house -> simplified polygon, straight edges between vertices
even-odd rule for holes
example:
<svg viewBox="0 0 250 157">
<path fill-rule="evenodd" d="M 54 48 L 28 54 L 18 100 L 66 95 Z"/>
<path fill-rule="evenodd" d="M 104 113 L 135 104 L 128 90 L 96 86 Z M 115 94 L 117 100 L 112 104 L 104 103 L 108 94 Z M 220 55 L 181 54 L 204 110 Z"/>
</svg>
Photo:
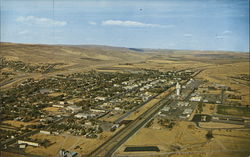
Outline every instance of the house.
<svg viewBox="0 0 250 157">
<path fill-rule="evenodd" d="M 122 109 L 119 107 L 115 107 L 114 110 L 119 111 Z"/>
<path fill-rule="evenodd" d="M 105 101 L 106 99 L 106 97 L 102 97 L 98 96 L 99 97 L 95 97 L 95 100 Z"/>
<path fill-rule="evenodd" d="M 52 133 L 50 131 L 40 130 L 40 133 L 43 134 L 47 134 L 48 135 Z"/>
<path fill-rule="evenodd" d="M 82 107 L 81 106 L 71 105 L 72 106 L 68 106 L 67 109 L 72 111 L 73 112 L 78 112 L 82 110 Z"/>
</svg>

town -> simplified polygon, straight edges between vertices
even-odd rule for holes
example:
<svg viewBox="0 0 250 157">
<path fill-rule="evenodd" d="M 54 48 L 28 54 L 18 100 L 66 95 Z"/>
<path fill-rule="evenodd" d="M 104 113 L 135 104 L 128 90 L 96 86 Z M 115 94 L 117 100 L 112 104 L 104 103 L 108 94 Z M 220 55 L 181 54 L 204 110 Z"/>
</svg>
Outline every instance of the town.
<svg viewBox="0 0 250 157">
<path fill-rule="evenodd" d="M 140 69 L 142 70 L 117 72 L 101 72 L 92 70 L 84 73 L 75 73 L 66 75 L 60 74 L 49 78 L 38 80 L 31 78 L 23 82 L 16 87 L 9 90 L 1 91 L 1 119 L 5 119 L 1 123 L 1 144 L 4 149 L 19 151 L 20 154 L 30 154 L 25 152 L 26 146 L 39 147 L 49 147 L 56 143 L 50 137 L 41 139 L 33 137 L 37 135 L 53 136 L 57 137 L 67 134 L 71 136 L 93 139 L 99 139 L 103 137 L 102 133 L 109 132 L 111 133 L 108 137 L 115 133 L 117 129 L 122 129 L 133 121 L 137 116 L 131 119 L 135 114 L 149 102 L 159 97 L 166 91 L 170 91 L 166 98 L 174 100 L 170 103 L 160 107 L 156 117 L 146 122 L 146 127 L 151 127 L 155 121 L 158 123 L 158 127 L 173 128 L 176 122 L 180 120 L 202 122 L 202 119 L 198 120 L 199 114 L 203 113 L 204 104 L 219 104 L 217 113 L 223 112 L 223 104 L 226 108 L 234 100 L 241 99 L 241 96 L 225 85 L 213 84 L 208 81 L 200 79 L 192 78 L 203 70 L 187 70 L 162 72 L 155 70 Z M 247 119 L 240 119 L 242 125 L 249 126 Z M 231 119 L 225 123 L 236 123 L 240 120 Z M 226 118 L 223 117 L 217 117 L 217 122 Z M 66 153 L 77 155 L 80 151 Z M 215 106 L 209 106 L 210 110 L 214 110 Z M 85 149 L 75 145 L 75 149 Z"/>
<path fill-rule="evenodd" d="M 15 128 L 11 127 L 9 123 L 2 122 L 1 127 L 1 141 L 7 140 L 11 138 L 14 139 L 18 136 L 39 130 L 46 131 L 56 135 L 66 131 L 71 134 L 76 135 L 84 135 L 89 138 L 96 138 L 102 131 L 103 120 L 108 119 L 115 119 L 104 125 L 105 130 L 109 126 L 109 130 L 117 128 L 116 124 L 126 117 L 118 119 L 125 114 L 128 116 L 130 111 L 142 105 L 160 93 L 169 88 L 177 81 L 189 78 L 191 72 L 162 72 L 151 70 L 141 70 L 141 71 L 122 73 L 108 73 L 92 71 L 85 73 L 76 73 L 69 75 L 58 75 L 55 77 L 40 80 L 28 79 L 16 87 L 6 91 L 1 91 L 1 118 L 7 121 L 18 121 L 26 123 L 30 125 L 21 125 Z"/>
<path fill-rule="evenodd" d="M 0 0 L 0 121 L 0 157 L 213 157 L 250 157 L 250 87 L 249 22 L 249 0 L 212 0 L 208 1 L 192 0 L 137 0 L 133 1 L 97 0 L 74 0 L 70 1 L 60 0 Z"/>
</svg>

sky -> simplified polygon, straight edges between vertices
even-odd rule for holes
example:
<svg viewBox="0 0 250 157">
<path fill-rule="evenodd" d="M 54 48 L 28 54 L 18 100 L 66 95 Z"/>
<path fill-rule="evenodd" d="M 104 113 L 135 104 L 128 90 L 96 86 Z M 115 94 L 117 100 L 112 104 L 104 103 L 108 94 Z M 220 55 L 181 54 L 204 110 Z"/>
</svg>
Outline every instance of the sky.
<svg viewBox="0 0 250 157">
<path fill-rule="evenodd" d="M 98 45 L 104 45 L 135 48 L 177 49 L 196 50 L 217 50 L 249 52 L 249 0 L 69 0 L 71 1 L 62 0 L 0 0 L 1 8 L 1 42 L 29 43 L 42 44 Z"/>
</svg>

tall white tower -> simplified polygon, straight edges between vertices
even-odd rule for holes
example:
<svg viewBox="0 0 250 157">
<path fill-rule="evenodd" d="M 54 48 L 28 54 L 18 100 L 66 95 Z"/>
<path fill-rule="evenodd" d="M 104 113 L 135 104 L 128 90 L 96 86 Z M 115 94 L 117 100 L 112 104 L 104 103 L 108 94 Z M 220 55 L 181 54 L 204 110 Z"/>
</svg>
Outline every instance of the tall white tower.
<svg viewBox="0 0 250 157">
<path fill-rule="evenodd" d="M 176 87 L 176 95 L 179 96 L 180 94 L 181 84 L 180 86 L 179 82 L 177 82 Z"/>
</svg>

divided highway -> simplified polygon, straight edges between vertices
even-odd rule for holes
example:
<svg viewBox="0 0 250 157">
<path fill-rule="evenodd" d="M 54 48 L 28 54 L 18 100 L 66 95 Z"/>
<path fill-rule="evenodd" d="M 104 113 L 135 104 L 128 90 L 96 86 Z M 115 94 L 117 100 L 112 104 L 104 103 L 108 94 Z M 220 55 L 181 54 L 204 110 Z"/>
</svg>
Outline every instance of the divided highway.
<svg viewBox="0 0 250 157">
<path fill-rule="evenodd" d="M 163 108 L 166 104 L 170 104 L 173 100 L 170 100 L 168 95 L 167 97 L 163 99 L 155 105 L 145 112 L 132 122 L 130 123 L 124 128 L 120 130 L 113 136 L 108 140 L 101 145 L 89 154 L 88 156 L 95 157 L 111 157 L 114 152 L 126 141 L 133 135 L 148 122 L 159 112 L 161 108 Z M 173 90 L 172 90 L 169 95 L 175 91 Z"/>
<path fill-rule="evenodd" d="M 169 92 L 168 96 L 164 98 L 155 105 L 141 115 L 136 119 L 130 123 L 124 128 L 118 131 L 118 132 L 105 142 L 90 153 L 88 156 L 93 157 L 111 157 L 115 151 L 133 135 L 156 115 L 160 110 L 162 108 L 166 105 L 168 105 L 174 101 L 170 99 L 170 95 L 175 91 L 175 88 L 169 88 Z M 204 70 L 205 69 L 202 69 L 197 71 L 190 77 L 192 78 L 199 74 L 200 72 Z M 188 80 L 184 80 L 180 83 L 184 85 L 187 81 Z"/>
</svg>

